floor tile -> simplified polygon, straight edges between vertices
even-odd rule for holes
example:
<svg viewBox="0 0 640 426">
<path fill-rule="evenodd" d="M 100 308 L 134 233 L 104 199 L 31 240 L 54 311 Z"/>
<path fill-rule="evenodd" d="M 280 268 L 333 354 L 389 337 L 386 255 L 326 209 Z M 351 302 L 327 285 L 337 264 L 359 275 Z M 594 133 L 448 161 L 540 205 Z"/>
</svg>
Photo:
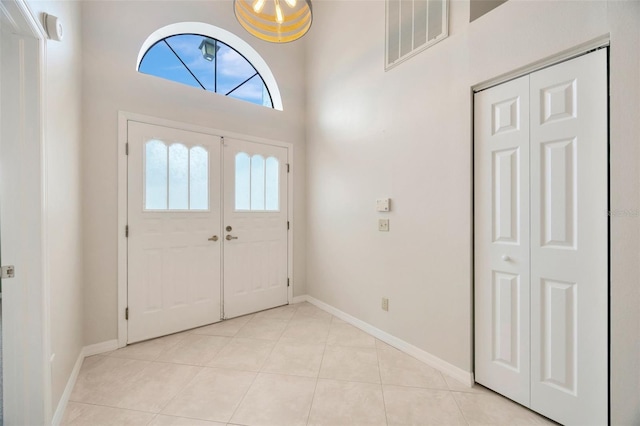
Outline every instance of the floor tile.
<svg viewBox="0 0 640 426">
<path fill-rule="evenodd" d="M 456 392 L 452 392 L 465 418 L 469 425 L 517 425 L 546 424 L 551 425 L 556 424 L 549 420 L 520 405 L 517 404 L 502 396 L 492 392 L 482 393 Z"/>
<path fill-rule="evenodd" d="M 466 422 L 452 394 L 448 391 L 384 385 L 383 389 L 388 425 L 466 425 Z"/>
<path fill-rule="evenodd" d="M 264 372 L 288 374 L 293 375 L 311 377 L 317 377 L 320 368 L 325 345 L 320 345 L 290 342 L 278 342 L 260 371 Z"/>
<path fill-rule="evenodd" d="M 253 314 L 223 321 L 210 325 L 198 328 L 191 331 L 191 334 L 213 335 L 220 336 L 226 336 L 230 337 L 235 336 L 242 327 L 253 318 Z"/>
<path fill-rule="evenodd" d="M 182 389 L 197 375 L 202 368 L 196 366 L 175 364 L 152 362 L 134 378 L 126 381 L 121 386 L 119 399 L 115 406 L 123 408 L 159 413 L 172 399 Z"/>
<path fill-rule="evenodd" d="M 322 378 L 355 381 L 373 383 L 380 383 L 380 376 L 377 353 L 375 348 L 344 347 L 336 346 L 328 346 L 325 350 L 319 375 Z"/>
<path fill-rule="evenodd" d="M 147 426 L 225 426 L 225 423 L 213 422 L 189 418 L 161 415 L 157 415 Z"/>
<path fill-rule="evenodd" d="M 381 386 L 372 384 L 319 379 L 314 397 L 308 424 L 313 425 L 342 426 L 365 425 L 369 426 L 378 425 L 387 425 L 386 420 Z"/>
<path fill-rule="evenodd" d="M 444 379 L 439 371 L 412 357 L 396 349 L 377 349 L 379 362 L 382 384 L 430 388 L 449 390 Z"/>
<path fill-rule="evenodd" d="M 444 378 L 448 387 L 450 391 L 467 392 L 475 393 L 492 392 L 481 385 L 476 383 L 470 387 L 447 375 L 443 373 L 443 378 Z"/>
<path fill-rule="evenodd" d="M 121 392 L 124 384 L 132 380 L 136 380 L 138 376 L 151 362 L 145 361 L 98 356 L 94 356 L 85 359 L 80 371 L 70 398 L 71 401 L 110 406 L 116 407 L 121 398 Z"/>
<path fill-rule="evenodd" d="M 327 341 L 327 345 L 344 346 L 369 347 L 376 347 L 375 338 L 355 327 L 349 324 L 332 322 L 331 325 Z"/>
<path fill-rule="evenodd" d="M 170 403 L 162 410 L 162 414 L 222 422 L 228 422 L 245 394 L 256 377 L 255 373 L 230 370 L 215 369 L 205 367 L 186 387 L 182 389 Z"/>
<path fill-rule="evenodd" d="M 279 307 L 259 312 L 254 315 L 258 318 L 269 319 L 286 320 L 290 320 L 295 313 L 297 309 L 297 305 L 287 305 L 285 306 Z"/>
<path fill-rule="evenodd" d="M 317 321 L 293 321 L 288 324 L 281 336 L 281 341 L 293 341 L 307 343 L 325 344 L 329 333 L 329 323 L 324 321 Z"/>
<path fill-rule="evenodd" d="M 168 350 L 161 354 L 155 361 L 174 363 L 196 365 L 204 365 L 213 359 L 218 352 L 231 341 L 230 337 L 190 334 Z"/>
<path fill-rule="evenodd" d="M 328 322 L 331 322 L 333 316 L 327 312 L 320 309 L 308 303 L 304 303 L 299 305 L 297 310 L 291 320 L 303 320 L 307 319 L 316 320 L 320 320 Z"/>
<path fill-rule="evenodd" d="M 92 405 L 74 402 L 68 402 L 64 416 L 61 422 L 61 426 L 111 426 L 134 425 L 147 425 L 152 419 L 155 414 L 96 405 Z"/>
<path fill-rule="evenodd" d="M 316 379 L 272 374 L 259 374 L 232 418 L 230 422 L 246 425 L 271 425 L 275 426 L 284 425 L 305 425 L 307 421 L 316 383 Z"/>
<path fill-rule="evenodd" d="M 186 337 L 188 333 L 182 332 L 138 343 L 132 344 L 118 350 L 109 352 L 104 354 L 106 356 L 144 360 L 152 361 L 158 358 L 160 354 L 169 349 Z"/>
<path fill-rule="evenodd" d="M 270 354 L 275 344 L 275 341 L 235 337 L 206 365 L 211 367 L 226 368 L 249 371 L 259 371 Z"/>
<path fill-rule="evenodd" d="M 269 340 L 278 340 L 280 337 L 287 324 L 287 321 L 274 319 L 262 318 L 256 318 L 254 317 L 237 332 L 236 337 L 255 338 Z"/>
</svg>

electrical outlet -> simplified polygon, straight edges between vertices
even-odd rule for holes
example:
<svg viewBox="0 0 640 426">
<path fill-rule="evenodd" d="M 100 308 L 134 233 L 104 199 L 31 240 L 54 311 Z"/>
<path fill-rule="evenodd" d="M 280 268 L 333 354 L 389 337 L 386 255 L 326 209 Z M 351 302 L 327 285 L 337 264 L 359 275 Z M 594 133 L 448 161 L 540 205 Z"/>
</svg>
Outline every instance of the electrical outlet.
<svg viewBox="0 0 640 426">
<path fill-rule="evenodd" d="M 382 301 L 381 306 L 382 310 L 387 311 L 389 310 L 389 299 L 385 297 L 386 298 L 382 298 Z"/>
<path fill-rule="evenodd" d="M 378 230 L 382 232 L 388 232 L 389 230 L 389 219 L 379 219 L 378 222 Z"/>
</svg>

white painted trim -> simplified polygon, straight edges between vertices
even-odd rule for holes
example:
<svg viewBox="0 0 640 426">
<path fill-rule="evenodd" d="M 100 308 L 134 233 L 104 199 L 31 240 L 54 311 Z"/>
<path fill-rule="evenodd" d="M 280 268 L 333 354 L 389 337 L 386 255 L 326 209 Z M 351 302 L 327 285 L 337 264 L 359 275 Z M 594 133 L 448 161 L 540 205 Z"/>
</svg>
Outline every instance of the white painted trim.
<svg viewBox="0 0 640 426">
<path fill-rule="evenodd" d="M 478 92 L 534 72 L 557 64 L 569 60 L 587 53 L 595 49 L 605 47 L 610 45 L 610 33 L 601 36 L 576 46 L 530 64 L 474 85 L 472 87 L 473 92 Z"/>
<path fill-rule="evenodd" d="M 86 346 L 81 349 L 64 391 L 61 397 L 52 420 L 52 425 L 56 426 L 60 424 L 62 420 L 72 392 L 75 385 L 84 360 L 87 357 L 100 354 L 118 349 L 118 340 L 114 339 L 108 341 Z"/>
<path fill-rule="evenodd" d="M 292 304 L 303 303 L 301 302 L 306 302 L 308 299 L 306 295 L 301 295 L 303 296 L 297 296 L 290 299 L 290 303 Z"/>
<path fill-rule="evenodd" d="M 161 126 L 182 130 L 235 139 L 287 148 L 288 154 L 288 161 L 292 170 L 288 174 L 288 219 L 291 225 L 288 235 L 288 275 L 291 281 L 291 285 L 288 290 L 288 299 L 290 304 L 293 299 L 293 266 L 294 214 L 293 190 L 294 186 L 293 174 L 295 168 L 294 161 L 294 147 L 292 143 L 245 135 L 218 129 L 212 128 L 124 111 L 118 111 L 118 252 L 117 256 L 118 262 L 118 347 L 124 347 L 127 343 L 127 322 L 125 318 L 125 310 L 127 306 L 127 242 L 125 234 L 125 227 L 127 223 L 127 160 L 126 152 L 127 134 L 127 121 L 132 121 Z"/>
<path fill-rule="evenodd" d="M 52 419 L 52 425 L 57 426 L 61 423 L 71 395 L 84 360 L 84 350 L 81 350 L 79 354 L 73 369 L 67 382 L 67 384 L 61 397 Z"/>
<path fill-rule="evenodd" d="M 407 354 L 415 358 L 470 387 L 474 384 L 473 373 L 465 371 L 411 344 L 377 328 L 313 297 L 308 295 L 295 298 L 299 301 L 306 301 L 352 325 Z"/>
<path fill-rule="evenodd" d="M 117 338 L 112 340 L 106 341 L 86 346 L 83 349 L 83 356 L 87 357 L 100 354 L 118 349 L 118 342 Z"/>
<path fill-rule="evenodd" d="M 266 62 L 256 50 L 241 38 L 234 34 L 221 28 L 206 23 L 198 22 L 181 22 L 168 25 L 157 30 L 150 35 L 141 46 L 136 64 L 137 71 L 146 52 L 157 42 L 169 36 L 180 34 L 198 34 L 219 40 L 235 49 L 253 65 L 263 79 L 268 89 L 272 99 L 274 109 L 282 111 L 283 107 L 281 95 L 275 77 Z"/>
</svg>

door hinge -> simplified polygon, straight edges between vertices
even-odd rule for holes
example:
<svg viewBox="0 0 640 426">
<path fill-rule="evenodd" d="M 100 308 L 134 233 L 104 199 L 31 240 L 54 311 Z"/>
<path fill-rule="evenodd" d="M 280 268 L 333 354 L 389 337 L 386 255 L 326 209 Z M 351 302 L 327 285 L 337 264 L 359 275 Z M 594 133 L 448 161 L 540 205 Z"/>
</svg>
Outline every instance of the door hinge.
<svg viewBox="0 0 640 426">
<path fill-rule="evenodd" d="M 290 287 L 290 280 L 291 279 L 287 278 L 287 287 Z"/>
<path fill-rule="evenodd" d="M 128 320 L 129 318 L 129 309 L 130 308 L 126 307 L 125 312 L 125 320 Z"/>
<path fill-rule="evenodd" d="M 128 238 L 129 234 L 129 227 L 127 224 L 125 227 L 125 237 Z"/>
<path fill-rule="evenodd" d="M 287 173 L 290 173 L 290 164 L 288 163 L 286 164 L 287 168 Z"/>
<path fill-rule="evenodd" d="M 15 268 L 12 264 L 7 266 L 2 266 L 1 269 L 1 279 L 5 279 L 14 278 L 15 276 Z"/>
<path fill-rule="evenodd" d="M 290 223 L 291 222 L 287 221 L 287 230 L 291 229 L 290 228 Z"/>
<path fill-rule="evenodd" d="M 125 145 L 125 154 L 128 155 L 129 155 L 129 145 L 128 141 Z"/>
</svg>

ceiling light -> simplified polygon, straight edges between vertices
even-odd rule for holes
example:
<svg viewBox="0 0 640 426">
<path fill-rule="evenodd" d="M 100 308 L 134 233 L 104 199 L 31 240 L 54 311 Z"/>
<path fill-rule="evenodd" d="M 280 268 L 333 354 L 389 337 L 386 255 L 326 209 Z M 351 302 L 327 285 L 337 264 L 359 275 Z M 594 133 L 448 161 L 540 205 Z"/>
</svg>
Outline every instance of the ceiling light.
<svg viewBox="0 0 640 426">
<path fill-rule="evenodd" d="M 241 25 L 251 34 L 263 40 L 276 43 L 282 43 L 296 40 L 305 35 L 311 26 L 312 20 L 312 13 L 311 0 L 234 0 L 234 9 L 236 17 Z"/>
</svg>

